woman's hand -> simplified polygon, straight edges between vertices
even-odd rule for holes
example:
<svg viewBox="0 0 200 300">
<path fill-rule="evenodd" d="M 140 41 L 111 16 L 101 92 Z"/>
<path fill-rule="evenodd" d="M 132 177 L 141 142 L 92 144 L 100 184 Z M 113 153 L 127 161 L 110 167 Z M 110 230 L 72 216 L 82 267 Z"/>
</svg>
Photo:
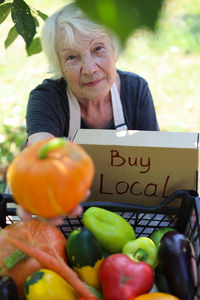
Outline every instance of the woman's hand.
<svg viewBox="0 0 200 300">
<path fill-rule="evenodd" d="M 51 218 L 46 219 L 42 218 L 39 219 L 41 219 L 49 224 L 53 225 L 58 226 L 62 225 L 64 222 L 64 218 L 67 217 L 74 217 L 79 215 L 82 214 L 83 210 L 82 206 L 81 205 L 77 205 L 72 211 L 65 216 L 59 216 Z M 17 209 L 17 214 L 20 218 L 21 219 L 25 221 L 28 220 L 32 219 L 32 215 L 26 211 L 20 206 L 18 206 Z M 90 195 L 90 190 L 88 190 L 83 200 L 81 201 L 86 201 L 86 200 Z"/>
</svg>

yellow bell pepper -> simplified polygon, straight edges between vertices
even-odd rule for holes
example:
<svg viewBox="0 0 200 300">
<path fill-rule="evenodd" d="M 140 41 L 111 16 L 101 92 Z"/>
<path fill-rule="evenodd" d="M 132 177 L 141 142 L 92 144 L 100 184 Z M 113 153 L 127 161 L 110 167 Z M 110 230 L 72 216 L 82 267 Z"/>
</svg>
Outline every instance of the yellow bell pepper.
<svg viewBox="0 0 200 300">
<path fill-rule="evenodd" d="M 48 269 L 40 269 L 32 274 L 26 279 L 25 286 L 25 291 L 26 299 L 29 300 L 42 300 L 46 299 L 51 300 L 76 300 L 79 298 L 77 294 L 74 290 L 61 276 L 54 272 Z"/>
<path fill-rule="evenodd" d="M 154 292 L 154 293 L 143 294 L 139 296 L 138 296 L 135 298 L 132 299 L 136 300 L 180 300 L 180 299 L 170 294 L 158 292 Z M 128 300 L 132 300 L 131 298 Z"/>
</svg>

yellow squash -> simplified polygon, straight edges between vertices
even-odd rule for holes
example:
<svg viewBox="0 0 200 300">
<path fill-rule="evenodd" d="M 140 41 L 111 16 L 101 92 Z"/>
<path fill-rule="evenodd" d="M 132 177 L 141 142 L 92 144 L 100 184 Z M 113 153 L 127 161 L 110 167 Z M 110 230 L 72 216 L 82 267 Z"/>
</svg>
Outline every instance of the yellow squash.
<svg viewBox="0 0 200 300">
<path fill-rule="evenodd" d="M 26 299 L 29 300 L 76 300 L 79 298 L 78 296 L 72 287 L 60 276 L 56 273 L 50 270 L 46 269 L 41 269 L 35 272 L 26 279 L 25 287 L 25 291 Z"/>
<path fill-rule="evenodd" d="M 74 229 L 70 234 L 68 238 L 66 247 L 68 260 L 70 265 L 78 275 L 81 280 L 85 282 L 92 287 L 99 290 L 101 286 L 99 279 L 99 269 L 104 259 L 102 253 L 102 249 L 100 244 L 92 232 L 88 228 L 83 227 L 83 228 Z"/>
</svg>

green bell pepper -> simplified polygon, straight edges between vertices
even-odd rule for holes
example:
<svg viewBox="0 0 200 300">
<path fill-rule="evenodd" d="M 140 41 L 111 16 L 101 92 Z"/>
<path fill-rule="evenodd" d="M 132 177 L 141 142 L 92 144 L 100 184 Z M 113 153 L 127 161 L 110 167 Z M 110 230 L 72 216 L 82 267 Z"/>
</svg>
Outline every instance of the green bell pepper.
<svg viewBox="0 0 200 300">
<path fill-rule="evenodd" d="M 166 227 L 161 227 L 157 229 L 149 236 L 149 237 L 155 244 L 157 248 L 159 247 L 161 239 L 162 239 L 163 235 L 169 231 L 175 231 L 175 229 L 174 228 Z"/>
<path fill-rule="evenodd" d="M 147 263 L 154 269 L 155 269 L 158 263 L 157 252 L 157 248 L 154 243 L 150 238 L 146 237 L 139 237 L 135 239 L 135 240 L 127 242 L 124 246 L 122 250 L 122 253 L 127 255 L 133 260 L 137 262 L 143 261 Z"/>
<path fill-rule="evenodd" d="M 125 244 L 129 241 L 135 239 L 135 234 L 134 230 L 130 224 L 121 216 L 116 213 L 107 210 L 102 208 L 95 207 L 91 207 L 85 211 L 83 215 L 83 222 L 84 226 L 91 230 L 99 241 L 103 248 L 111 253 L 119 253 L 122 249 Z"/>
</svg>

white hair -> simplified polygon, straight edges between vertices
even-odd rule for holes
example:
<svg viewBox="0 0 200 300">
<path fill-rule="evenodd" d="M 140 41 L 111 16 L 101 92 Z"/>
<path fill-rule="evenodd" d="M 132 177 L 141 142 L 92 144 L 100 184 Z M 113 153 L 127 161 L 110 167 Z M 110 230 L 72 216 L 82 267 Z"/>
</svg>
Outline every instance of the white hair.
<svg viewBox="0 0 200 300">
<path fill-rule="evenodd" d="M 74 2 L 65 6 L 59 10 L 47 19 L 42 29 L 41 38 L 42 48 L 48 60 L 49 66 L 49 72 L 54 74 L 53 78 L 57 79 L 62 77 L 62 71 L 59 60 L 56 47 L 59 32 L 64 29 L 65 30 L 66 38 L 68 45 L 70 46 L 75 44 L 75 36 L 77 33 L 83 37 L 83 38 L 87 38 L 93 36 L 97 36 L 102 35 L 108 37 L 115 52 L 117 58 L 119 54 L 120 45 L 116 36 L 112 33 L 106 28 L 88 19 L 80 9 Z"/>
</svg>

